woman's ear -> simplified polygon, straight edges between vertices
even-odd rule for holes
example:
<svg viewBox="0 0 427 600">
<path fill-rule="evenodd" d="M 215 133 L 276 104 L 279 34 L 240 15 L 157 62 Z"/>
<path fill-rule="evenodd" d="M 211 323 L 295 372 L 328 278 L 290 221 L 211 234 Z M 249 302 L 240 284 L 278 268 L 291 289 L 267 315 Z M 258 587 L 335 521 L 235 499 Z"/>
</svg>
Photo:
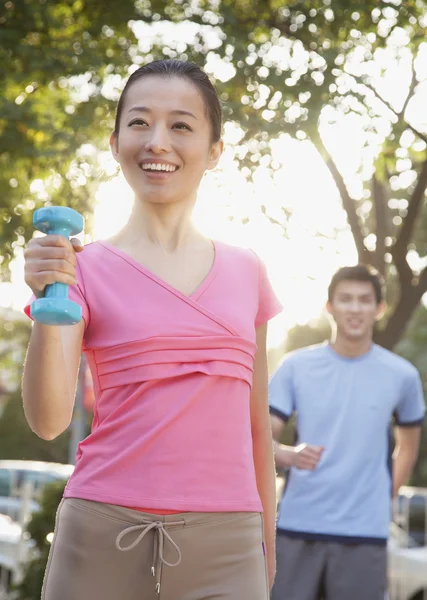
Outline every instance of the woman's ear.
<svg viewBox="0 0 427 600">
<path fill-rule="evenodd" d="M 220 159 L 223 152 L 224 146 L 223 140 L 222 139 L 213 144 L 211 148 L 210 153 L 208 164 L 208 170 L 213 170 L 218 164 Z"/>
<path fill-rule="evenodd" d="M 110 146 L 112 154 L 114 158 L 117 162 L 119 162 L 118 151 L 118 137 L 116 133 L 117 132 L 113 132 L 110 137 Z"/>
</svg>

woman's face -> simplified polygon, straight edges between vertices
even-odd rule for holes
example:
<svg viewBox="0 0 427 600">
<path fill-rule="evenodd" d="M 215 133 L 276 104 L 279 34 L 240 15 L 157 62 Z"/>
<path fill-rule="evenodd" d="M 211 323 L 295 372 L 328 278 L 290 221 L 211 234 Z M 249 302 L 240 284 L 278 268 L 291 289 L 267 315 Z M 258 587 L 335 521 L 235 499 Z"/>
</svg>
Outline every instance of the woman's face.
<svg viewBox="0 0 427 600">
<path fill-rule="evenodd" d="M 131 85 L 127 90 L 120 121 L 119 134 L 111 136 L 111 147 L 114 156 L 121 166 L 125 178 L 139 199 L 154 203 L 195 202 L 198 186 L 205 171 L 216 167 L 222 152 L 222 141 L 211 144 L 211 125 L 208 118 L 204 100 L 197 87 L 187 80 L 176 76 L 166 77 L 151 75 L 142 78 Z"/>
</svg>

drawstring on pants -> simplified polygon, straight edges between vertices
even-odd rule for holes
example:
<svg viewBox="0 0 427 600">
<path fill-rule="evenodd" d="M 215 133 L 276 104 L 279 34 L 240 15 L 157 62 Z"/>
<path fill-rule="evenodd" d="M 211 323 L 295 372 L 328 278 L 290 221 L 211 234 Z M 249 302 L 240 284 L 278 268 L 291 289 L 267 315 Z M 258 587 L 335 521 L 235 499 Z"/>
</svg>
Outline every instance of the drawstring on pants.
<svg viewBox="0 0 427 600">
<path fill-rule="evenodd" d="M 160 595 L 160 586 L 161 570 L 162 564 L 170 567 L 174 567 L 179 565 L 181 561 L 181 552 L 179 548 L 165 528 L 166 526 L 183 525 L 184 521 L 179 521 L 164 523 L 160 521 L 148 521 L 143 519 L 141 524 L 128 527 L 121 532 L 116 538 L 115 545 L 118 550 L 126 552 L 135 548 L 141 541 L 149 531 L 154 530 L 155 536 L 154 535 L 153 557 L 151 571 L 152 576 L 156 578 L 156 593 Z M 176 552 L 178 558 L 175 563 L 170 563 L 166 561 L 163 555 L 163 551 L 165 539 L 172 545 Z M 126 535 L 135 531 L 141 532 L 134 542 L 127 546 L 123 547 L 120 542 Z"/>
</svg>

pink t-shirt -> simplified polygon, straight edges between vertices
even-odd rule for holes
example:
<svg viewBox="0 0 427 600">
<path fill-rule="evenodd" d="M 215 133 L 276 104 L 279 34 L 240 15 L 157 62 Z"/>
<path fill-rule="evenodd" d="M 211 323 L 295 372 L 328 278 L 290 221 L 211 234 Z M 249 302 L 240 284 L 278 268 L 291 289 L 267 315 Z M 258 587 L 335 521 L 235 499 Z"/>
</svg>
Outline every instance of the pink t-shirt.
<svg viewBox="0 0 427 600">
<path fill-rule="evenodd" d="M 264 266 L 253 252 L 215 242 L 215 260 L 209 275 L 189 298 L 163 281 L 128 255 L 105 242 L 94 242 L 78 255 L 78 286 L 70 287 L 69 297 L 81 305 L 86 326 L 83 349 L 89 362 L 94 383 L 95 403 L 92 431 L 79 445 L 75 470 L 66 487 L 65 496 L 146 509 L 207 512 L 226 511 L 262 511 L 257 489 L 253 459 L 250 416 L 250 394 L 256 345 L 256 328 L 281 311 L 281 307 L 268 281 Z"/>
</svg>

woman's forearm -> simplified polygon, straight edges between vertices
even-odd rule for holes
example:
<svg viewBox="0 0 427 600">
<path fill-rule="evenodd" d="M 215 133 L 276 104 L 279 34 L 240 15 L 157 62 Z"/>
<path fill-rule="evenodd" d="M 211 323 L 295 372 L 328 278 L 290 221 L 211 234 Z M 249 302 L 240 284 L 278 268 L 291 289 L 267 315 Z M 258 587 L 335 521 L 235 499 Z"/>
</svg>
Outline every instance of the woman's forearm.
<svg viewBox="0 0 427 600">
<path fill-rule="evenodd" d="M 275 573 L 276 506 L 276 478 L 271 431 L 267 422 L 264 428 L 253 430 L 252 434 L 253 438 L 254 462 L 258 490 L 263 508 L 264 516 L 264 533 L 266 546 L 267 560 L 269 568 L 270 588 L 272 587 Z"/>
<path fill-rule="evenodd" d="M 73 372 L 79 366 L 71 364 L 75 361 L 69 355 L 66 360 L 64 349 L 64 333 L 61 327 L 43 325 L 39 323 L 34 323 L 24 367 L 22 386 L 22 391 L 25 415 L 32 430 L 41 437 L 48 440 L 55 438 L 67 428 L 71 420 L 74 401 L 77 372 L 73 378 Z"/>
</svg>

